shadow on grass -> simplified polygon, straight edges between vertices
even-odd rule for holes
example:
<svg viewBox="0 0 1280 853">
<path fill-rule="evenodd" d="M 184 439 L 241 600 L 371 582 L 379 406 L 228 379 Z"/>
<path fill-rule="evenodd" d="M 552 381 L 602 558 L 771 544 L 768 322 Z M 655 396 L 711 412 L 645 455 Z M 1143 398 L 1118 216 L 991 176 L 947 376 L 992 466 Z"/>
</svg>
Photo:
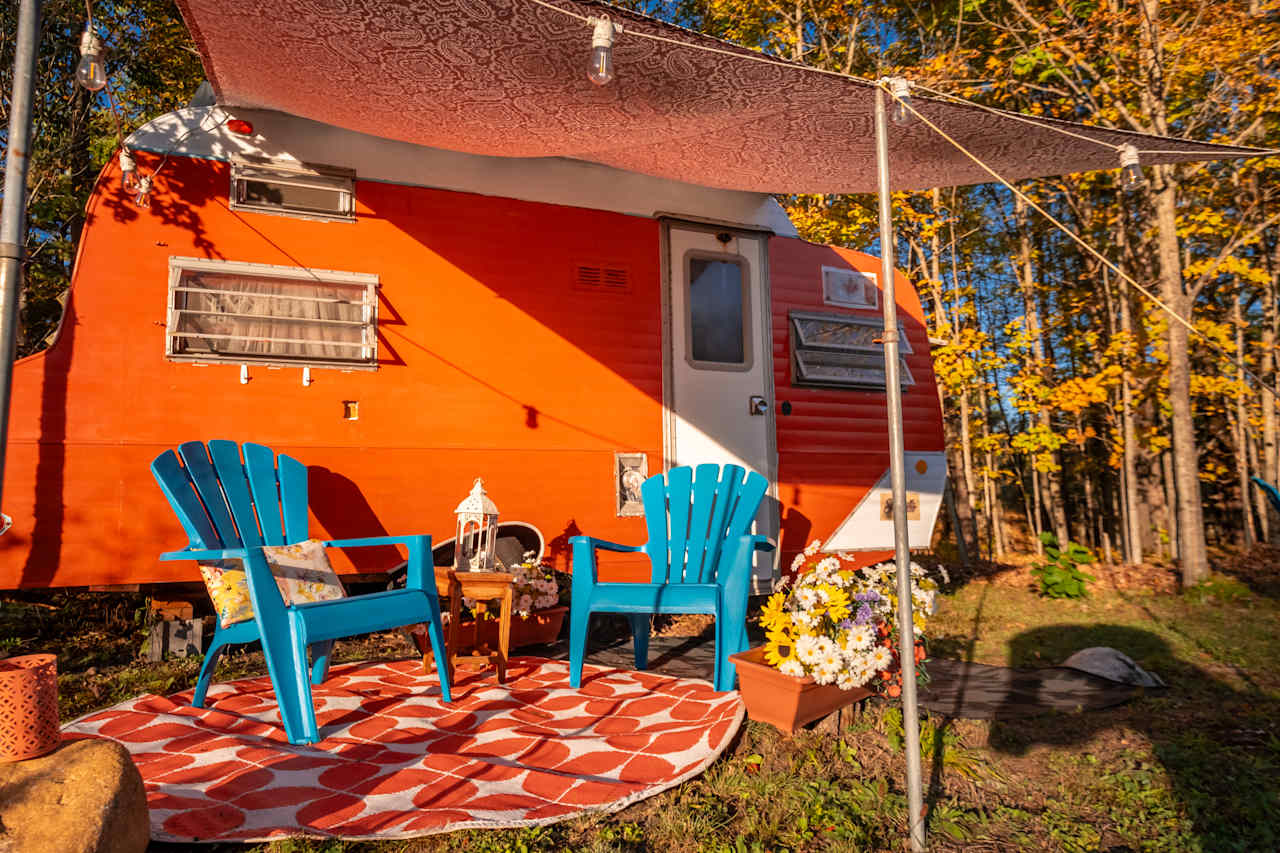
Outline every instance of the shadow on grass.
<svg viewBox="0 0 1280 853">
<path fill-rule="evenodd" d="M 1099 805 L 1121 836 L 1128 815 L 1140 815 L 1149 826 L 1152 817 L 1171 830 L 1181 825 L 1182 847 L 1172 837 L 1161 840 L 1170 849 L 1201 849 L 1209 851 L 1255 851 L 1280 849 L 1280 742 L 1274 724 L 1280 717 L 1280 701 L 1252 686 L 1239 691 L 1202 669 L 1176 657 L 1161 636 L 1125 625 L 1047 625 L 1018 634 L 1010 642 L 1010 661 L 1016 666 L 1026 666 L 1037 660 L 1063 660 L 1074 651 L 1093 646 L 1109 646 L 1121 650 L 1164 678 L 1169 690 L 1140 696 L 1127 706 L 1105 711 L 997 719 L 991 728 L 990 749 L 1019 757 L 1038 745 L 1079 748 L 1114 729 L 1134 729 L 1151 743 L 1151 752 L 1161 767 L 1152 766 L 1140 749 L 1119 749 L 1098 757 L 1105 767 Z M 1161 786 L 1163 774 L 1167 774 L 1170 798 Z"/>
</svg>

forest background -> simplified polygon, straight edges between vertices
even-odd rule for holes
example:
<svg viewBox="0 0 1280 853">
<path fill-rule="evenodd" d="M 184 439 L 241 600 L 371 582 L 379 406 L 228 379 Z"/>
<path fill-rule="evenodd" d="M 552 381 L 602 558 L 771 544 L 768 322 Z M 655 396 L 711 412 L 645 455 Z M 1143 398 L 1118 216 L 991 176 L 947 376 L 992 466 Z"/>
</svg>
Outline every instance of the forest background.
<svg viewBox="0 0 1280 853">
<path fill-rule="evenodd" d="M 1190 331 L 998 183 L 894 194 L 898 265 L 909 273 L 924 300 L 943 405 L 955 522 L 970 555 L 996 560 L 1038 547 L 1042 530 L 1120 561 L 1177 560 L 1185 584 L 1202 580 L 1209 570 L 1208 547 L 1280 541 L 1280 521 L 1248 478 L 1280 481 L 1277 411 L 1280 262 L 1280 156 L 1145 169 L 1146 185 L 1125 191 L 1116 170 L 1021 182 L 1017 187 L 1190 323 Z M 797 62 L 869 78 L 900 75 L 920 87 L 998 108 L 1122 129 L 1271 148 L 1280 146 L 1280 0 L 1083 0 L 944 0 L 940 2 L 788 0 L 623 0 L 622 5 Z M 108 47 L 109 88 L 94 96 L 73 84 L 87 6 L 77 0 L 46 0 L 36 90 L 20 355 L 47 347 L 60 321 L 89 191 L 124 136 L 151 118 L 187 104 L 204 77 L 198 56 L 172 0 L 93 4 L 96 27 Z M 819 195 L 781 198 L 804 238 L 879 252 L 874 196 Z M 18 4 L 0 4 L 0 89 L 7 128 Z"/>
</svg>

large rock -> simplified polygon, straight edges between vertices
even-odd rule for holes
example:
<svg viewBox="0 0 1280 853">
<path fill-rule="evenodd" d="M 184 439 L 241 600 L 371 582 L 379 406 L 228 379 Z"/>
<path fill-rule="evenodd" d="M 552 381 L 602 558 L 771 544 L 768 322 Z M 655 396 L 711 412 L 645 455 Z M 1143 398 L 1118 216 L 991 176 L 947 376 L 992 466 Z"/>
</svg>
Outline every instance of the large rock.
<svg viewBox="0 0 1280 853">
<path fill-rule="evenodd" d="M 101 739 L 67 742 L 47 756 L 0 765 L 0 853 L 142 853 L 149 841 L 149 817 L 143 781 L 128 752 L 117 742 Z"/>
</svg>

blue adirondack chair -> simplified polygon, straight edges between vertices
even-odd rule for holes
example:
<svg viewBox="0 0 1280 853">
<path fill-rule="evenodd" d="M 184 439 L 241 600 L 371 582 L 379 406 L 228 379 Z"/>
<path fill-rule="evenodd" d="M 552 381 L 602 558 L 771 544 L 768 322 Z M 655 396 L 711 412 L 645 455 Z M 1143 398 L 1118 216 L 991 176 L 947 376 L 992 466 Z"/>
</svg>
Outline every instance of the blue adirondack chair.
<svg viewBox="0 0 1280 853">
<path fill-rule="evenodd" d="M 260 546 L 295 544 L 308 539 L 308 471 L 299 461 L 261 445 L 244 443 L 242 464 L 240 446 L 228 440 L 187 442 L 156 457 L 150 468 L 189 537 L 189 548 L 162 554 L 161 560 L 241 560 L 244 568 L 255 618 L 217 629 L 200 671 L 192 704 L 202 708 L 219 657 L 227 645 L 260 640 L 288 739 L 295 745 L 319 740 L 310 684 L 321 684 L 326 674 L 334 639 L 425 622 L 437 660 L 445 660 L 440 611 L 431 562 L 430 536 L 379 537 L 325 541 L 325 547 L 405 546 L 408 551 L 407 577 L 405 589 L 295 605 L 285 604 Z M 446 673 L 439 668 L 440 690 L 445 701 L 452 701 Z M 308 649 L 313 661 L 308 674 Z"/>
<path fill-rule="evenodd" d="M 732 690 L 737 675 L 727 656 L 747 649 L 745 618 L 754 551 L 774 549 L 766 536 L 749 534 L 769 482 L 761 475 L 733 465 L 701 464 L 694 469 L 685 465 L 649 478 L 642 484 L 641 493 L 649 539 L 643 546 L 622 545 L 586 536 L 572 536 L 573 566 L 570 626 L 570 682 L 574 688 L 580 687 L 590 613 L 601 612 L 628 614 L 633 635 L 635 666 L 646 669 L 651 615 L 661 613 L 703 613 L 716 615 L 714 687 L 719 691 Z M 596 550 L 645 553 L 653 566 L 649 583 L 602 583 L 597 580 Z"/>
<path fill-rule="evenodd" d="M 1273 508 L 1280 514 L 1280 491 L 1272 484 L 1258 477 L 1255 476 L 1250 479 L 1264 494 Z"/>
</svg>

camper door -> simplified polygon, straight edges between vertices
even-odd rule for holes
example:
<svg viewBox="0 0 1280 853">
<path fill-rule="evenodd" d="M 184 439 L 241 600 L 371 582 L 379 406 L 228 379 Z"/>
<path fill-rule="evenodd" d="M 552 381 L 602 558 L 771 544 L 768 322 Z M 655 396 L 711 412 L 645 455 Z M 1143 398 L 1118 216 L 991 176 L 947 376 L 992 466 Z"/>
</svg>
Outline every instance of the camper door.
<svg viewBox="0 0 1280 853">
<path fill-rule="evenodd" d="M 776 540 L 778 527 L 772 375 L 772 355 L 766 234 L 705 225 L 666 221 L 664 227 L 667 315 L 670 319 L 666 352 L 666 457 L 670 466 L 707 463 L 736 464 L 765 475 L 772 485 L 758 517 L 755 530 Z M 769 592 L 776 574 L 776 554 L 758 553 L 753 582 L 754 592 Z"/>
</svg>

